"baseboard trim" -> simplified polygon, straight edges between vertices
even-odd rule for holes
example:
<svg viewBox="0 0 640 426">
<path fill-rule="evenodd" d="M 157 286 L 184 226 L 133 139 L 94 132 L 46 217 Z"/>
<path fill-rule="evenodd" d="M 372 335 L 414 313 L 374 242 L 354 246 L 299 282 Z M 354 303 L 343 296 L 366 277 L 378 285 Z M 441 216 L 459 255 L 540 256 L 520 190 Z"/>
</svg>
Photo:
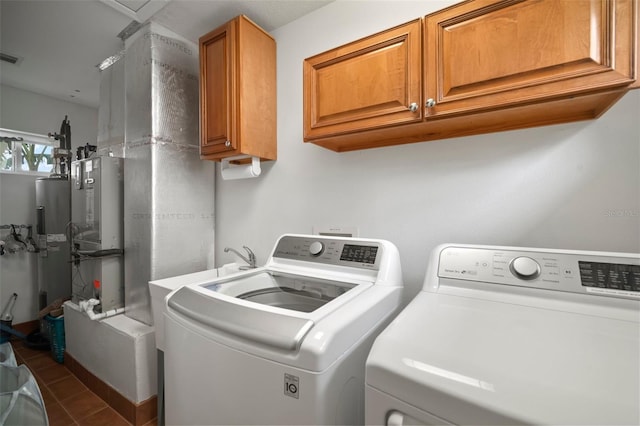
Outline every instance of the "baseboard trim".
<svg viewBox="0 0 640 426">
<path fill-rule="evenodd" d="M 153 396 L 147 400 L 137 404 L 129 400 L 84 367 L 67 352 L 64 353 L 64 365 L 84 384 L 93 392 L 106 402 L 129 422 L 136 426 L 140 426 L 145 424 L 157 417 L 157 396 Z"/>
<path fill-rule="evenodd" d="M 39 331 L 40 327 L 40 321 L 38 320 L 32 320 L 30 321 L 29 321 L 17 324 L 13 324 L 12 327 L 17 331 L 23 334 L 27 335 L 35 331 Z"/>
</svg>

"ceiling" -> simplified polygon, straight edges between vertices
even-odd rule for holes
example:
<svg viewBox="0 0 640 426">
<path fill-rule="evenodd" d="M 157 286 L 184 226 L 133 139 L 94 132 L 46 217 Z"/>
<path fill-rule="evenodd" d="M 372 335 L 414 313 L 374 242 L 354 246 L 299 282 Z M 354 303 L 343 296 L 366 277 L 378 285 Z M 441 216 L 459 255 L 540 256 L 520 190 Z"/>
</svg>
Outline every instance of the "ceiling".
<svg viewBox="0 0 640 426">
<path fill-rule="evenodd" d="M 117 35 L 133 21 L 144 22 L 149 19 L 194 42 L 202 35 L 240 14 L 245 14 L 267 31 L 271 31 L 329 3 L 334 0 L 0 0 L 0 52 L 19 58 L 15 65 L 0 60 L 0 83 L 91 107 L 98 107 L 100 78 L 97 65 L 107 58 L 122 50 L 123 42 Z"/>
</svg>

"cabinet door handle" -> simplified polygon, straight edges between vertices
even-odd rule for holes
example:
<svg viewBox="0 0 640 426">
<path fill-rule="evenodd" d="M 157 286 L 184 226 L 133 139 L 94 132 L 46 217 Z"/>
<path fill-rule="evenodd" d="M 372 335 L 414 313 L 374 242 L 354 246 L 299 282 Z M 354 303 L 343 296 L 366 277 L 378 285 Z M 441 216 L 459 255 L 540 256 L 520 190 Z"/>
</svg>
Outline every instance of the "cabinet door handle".
<svg viewBox="0 0 640 426">
<path fill-rule="evenodd" d="M 435 100 L 433 98 L 429 98 L 425 103 L 425 107 L 430 108 L 434 107 L 436 104 Z"/>
<path fill-rule="evenodd" d="M 226 140 L 225 142 L 225 146 L 228 147 L 232 146 L 231 145 L 231 141 L 230 140 Z"/>
<path fill-rule="evenodd" d="M 409 109 L 411 112 L 415 112 L 418 111 L 418 104 L 414 102 L 409 105 Z"/>
</svg>

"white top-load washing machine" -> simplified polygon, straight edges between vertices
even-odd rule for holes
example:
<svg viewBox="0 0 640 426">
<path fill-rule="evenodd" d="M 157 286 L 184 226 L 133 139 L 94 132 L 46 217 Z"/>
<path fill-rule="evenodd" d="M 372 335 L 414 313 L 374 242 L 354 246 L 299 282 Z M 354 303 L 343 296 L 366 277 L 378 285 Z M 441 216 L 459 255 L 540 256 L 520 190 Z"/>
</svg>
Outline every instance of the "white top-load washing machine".
<svg viewBox="0 0 640 426">
<path fill-rule="evenodd" d="M 639 425 L 640 418 L 640 255 L 488 246 L 444 245 L 434 249 L 429 263 L 423 289 L 379 336 L 371 349 L 366 368 L 366 423 L 395 425 L 418 424 L 551 424 L 561 425 L 612 424 Z"/>
<path fill-rule="evenodd" d="M 402 282 L 398 250 L 391 242 L 380 240 L 297 235 L 284 235 L 278 240 L 266 266 L 211 281 L 192 283 L 168 294 L 165 321 L 165 399 L 167 424 L 361 424 L 364 420 L 364 383 L 365 361 L 373 340 L 397 313 L 401 302 Z"/>
</svg>

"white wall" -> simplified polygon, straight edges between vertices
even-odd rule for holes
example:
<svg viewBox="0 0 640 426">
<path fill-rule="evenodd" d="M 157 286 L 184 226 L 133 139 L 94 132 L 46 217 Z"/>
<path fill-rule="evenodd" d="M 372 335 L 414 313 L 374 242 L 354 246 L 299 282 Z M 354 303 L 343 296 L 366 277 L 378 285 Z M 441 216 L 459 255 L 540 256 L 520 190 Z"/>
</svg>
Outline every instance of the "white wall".
<svg viewBox="0 0 640 426">
<path fill-rule="evenodd" d="M 357 225 L 361 237 L 382 238 L 394 242 L 400 251 L 408 300 L 421 288 L 428 254 L 436 244 L 448 242 L 530 246 L 537 247 L 640 252 L 640 89 L 628 94 L 598 120 L 345 153 L 336 153 L 302 141 L 302 65 L 304 58 L 421 16 L 452 3 L 440 1 L 338 1 L 273 32 L 278 48 L 278 161 L 263 164 L 263 175 L 255 180 L 225 181 L 216 178 L 216 257 L 221 264 L 231 261 L 233 256 L 221 250 L 226 246 L 238 248 L 245 244 L 254 249 L 260 264 L 266 260 L 277 237 L 285 232 L 311 233 L 313 225 Z"/>
<path fill-rule="evenodd" d="M 60 131 L 60 125 L 66 114 L 69 118 L 71 126 L 72 146 L 74 153 L 75 148 L 86 143 L 95 144 L 97 131 L 97 109 L 87 107 L 22 90 L 8 86 L 2 85 L 0 89 L 0 127 L 40 134 Z M 0 256 L 0 309 L 3 309 L 9 296 L 16 292 L 18 297 L 14 310 L 14 324 L 32 320 L 37 317 L 38 307 L 37 268 L 37 254 L 22 252 L 17 254 Z M 35 224 L 35 176 L 0 173 L 0 224 Z M 2 237 L 6 236 L 6 231 L 2 231 Z"/>
</svg>

